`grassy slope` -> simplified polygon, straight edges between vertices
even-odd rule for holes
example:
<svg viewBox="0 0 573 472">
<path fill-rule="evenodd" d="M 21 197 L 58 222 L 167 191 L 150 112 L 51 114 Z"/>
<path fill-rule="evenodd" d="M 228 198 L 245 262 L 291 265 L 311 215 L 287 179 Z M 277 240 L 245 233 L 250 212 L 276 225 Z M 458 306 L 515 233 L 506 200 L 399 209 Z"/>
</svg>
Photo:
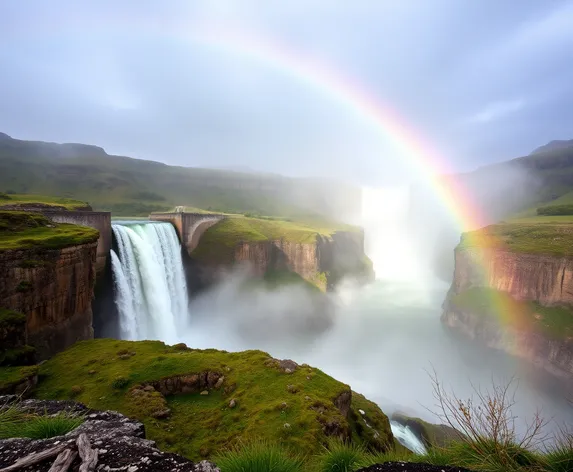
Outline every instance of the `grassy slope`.
<svg viewBox="0 0 573 472">
<path fill-rule="evenodd" d="M 302 221 L 289 221 L 277 219 L 267 219 L 240 217 L 233 217 L 223 220 L 210 228 L 202 235 L 200 243 L 193 253 L 193 257 L 200 260 L 219 261 L 223 262 L 232 259 L 235 247 L 242 242 L 257 242 L 283 239 L 290 242 L 299 243 L 315 243 L 317 234 L 328 236 L 338 230 L 345 230 L 356 231 L 360 228 L 347 225 L 337 224 L 318 220 L 314 222 Z"/>
<path fill-rule="evenodd" d="M 455 295 L 450 300 L 451 305 L 457 309 L 469 311 L 477 315 L 491 317 L 504 324 L 508 324 L 517 329 L 538 332 L 552 339 L 565 339 L 573 337 L 573 312 L 571 308 L 558 306 L 551 307 L 543 306 L 537 303 L 514 300 L 509 294 L 489 288 L 481 287 L 475 287 Z M 502 320 L 497 319 L 500 307 L 503 307 L 506 316 Z"/>
<path fill-rule="evenodd" d="M 474 231 L 463 234 L 458 248 L 479 247 L 498 247 L 509 251 L 562 256 L 573 256 L 573 216 L 540 216 L 539 217 L 521 218 L 490 226 Z"/>
<path fill-rule="evenodd" d="M 15 211 L 0 211 L 0 250 L 37 248 L 48 249 L 58 249 L 79 244 L 98 241 L 99 233 L 96 229 L 69 224 L 55 224 L 40 214 Z"/>
<path fill-rule="evenodd" d="M 63 207 L 69 210 L 77 210 L 86 207 L 88 203 L 68 198 L 40 195 L 18 194 L 11 194 L 9 195 L 0 195 L 0 207 L 4 205 L 26 204 L 43 203 L 41 204 L 53 205 L 56 207 Z"/>
<path fill-rule="evenodd" d="M 144 421 L 149 438 L 157 441 L 161 448 L 180 453 L 192 459 L 213 455 L 237 443 L 260 439 L 280 443 L 287 448 L 302 454 L 316 454 L 325 438 L 319 418 L 345 423 L 332 401 L 348 387 L 315 368 L 302 366 L 291 374 L 286 374 L 269 364 L 270 355 L 259 351 L 249 351 L 234 353 L 212 350 L 184 350 L 155 341 L 134 342 L 99 339 L 79 343 L 40 366 L 40 382 L 37 393 L 40 398 L 64 399 L 73 397 L 93 408 L 116 410 Z M 204 372 L 217 371 L 226 375 L 223 387 L 235 385 L 234 391 L 225 394 L 224 388 L 210 391 L 209 395 L 181 394 L 166 398 L 172 412 L 169 419 L 156 420 L 151 417 L 149 401 L 142 402 L 130 394 L 130 388 L 142 383 L 176 375 Z M 375 405 L 357 396 L 353 409 L 362 408 L 383 437 L 388 439 L 387 419 Z M 228 407 L 230 399 L 236 399 L 237 405 L 234 409 Z M 287 385 L 294 385 L 298 391 L 290 394 Z M 324 408 L 324 413 L 316 412 L 311 406 Z M 360 440 L 355 430 L 354 439 Z"/>
<path fill-rule="evenodd" d="M 16 385 L 20 383 L 29 377 L 35 375 L 38 371 L 38 366 L 22 366 L 8 367 L 2 366 L 0 369 L 0 391 L 1 393 L 4 389 L 8 389 L 11 385 Z"/>
<path fill-rule="evenodd" d="M 304 215 L 329 214 L 334 217 L 343 207 L 346 213 L 359 210 L 360 189 L 337 183 L 220 170 L 169 166 L 156 162 L 109 155 L 103 149 L 93 146 L 63 145 L 7 139 L 0 139 L 0 191 L 54 195 L 89 201 L 96 210 L 111 210 L 117 215 L 142 216 L 154 211 L 164 211 L 180 205 L 232 213 L 250 212 L 263 215 L 299 216 Z"/>
</svg>

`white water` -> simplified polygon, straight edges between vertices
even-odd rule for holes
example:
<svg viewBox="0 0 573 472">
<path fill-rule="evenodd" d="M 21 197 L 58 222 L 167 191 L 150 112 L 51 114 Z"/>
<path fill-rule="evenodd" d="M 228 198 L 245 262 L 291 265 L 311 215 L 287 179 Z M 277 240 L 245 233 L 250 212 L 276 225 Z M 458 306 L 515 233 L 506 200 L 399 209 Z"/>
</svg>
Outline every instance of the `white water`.
<svg viewBox="0 0 573 472">
<path fill-rule="evenodd" d="M 115 293 L 115 300 L 119 315 L 121 338 L 132 340 L 156 339 L 171 343 L 179 341 L 178 333 L 188 330 L 188 296 L 181 256 L 181 246 L 174 228 L 170 223 L 150 222 L 127 223 L 113 223 L 112 228 L 117 244 L 119 256 L 113 250 L 111 254 Z"/>
<path fill-rule="evenodd" d="M 424 454 L 427 452 L 425 447 L 422 442 L 410 428 L 399 423 L 395 421 L 390 422 L 392 432 L 394 436 L 400 443 L 411 451 L 418 454 Z"/>
</svg>

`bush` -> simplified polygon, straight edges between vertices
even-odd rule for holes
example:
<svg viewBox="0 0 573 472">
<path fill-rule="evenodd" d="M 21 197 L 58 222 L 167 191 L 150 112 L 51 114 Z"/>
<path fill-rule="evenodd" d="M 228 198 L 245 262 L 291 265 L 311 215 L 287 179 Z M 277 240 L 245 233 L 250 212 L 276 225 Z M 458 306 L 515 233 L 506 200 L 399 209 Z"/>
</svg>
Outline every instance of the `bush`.
<svg viewBox="0 0 573 472">
<path fill-rule="evenodd" d="M 563 205 L 558 205 L 542 207 L 537 208 L 537 214 L 541 216 L 545 216 L 568 215 L 573 215 L 573 204 L 561 204 Z"/>
<path fill-rule="evenodd" d="M 238 448 L 229 451 L 215 458 L 214 461 L 222 471 L 227 472 L 301 472 L 304 470 L 303 465 L 303 461 L 299 458 L 291 456 L 280 446 L 260 442 L 262 443 L 254 443 Z"/>
<path fill-rule="evenodd" d="M 129 382 L 128 378 L 122 377 L 118 377 L 113 380 L 113 381 L 111 385 L 113 389 L 121 389 L 127 386 Z"/>
<path fill-rule="evenodd" d="M 358 469 L 359 466 L 365 462 L 366 458 L 366 451 L 361 447 L 353 444 L 335 440 L 330 440 L 324 452 L 318 458 L 318 470 L 321 472 L 352 472 Z"/>
</svg>

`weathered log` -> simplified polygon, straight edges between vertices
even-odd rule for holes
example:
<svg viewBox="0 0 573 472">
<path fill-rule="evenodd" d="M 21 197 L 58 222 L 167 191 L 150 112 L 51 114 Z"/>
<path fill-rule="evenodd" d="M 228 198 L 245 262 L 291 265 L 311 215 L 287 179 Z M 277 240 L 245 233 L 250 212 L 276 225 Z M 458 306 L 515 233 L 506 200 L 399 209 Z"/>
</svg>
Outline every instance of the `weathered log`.
<svg viewBox="0 0 573 472">
<path fill-rule="evenodd" d="M 97 464 L 98 458 L 98 450 L 91 447 L 87 434 L 83 433 L 78 436 L 76 443 L 78 448 L 79 455 L 82 460 L 82 464 L 80 465 L 79 472 L 93 472 Z"/>
<path fill-rule="evenodd" d="M 32 453 L 24 457 L 19 459 L 13 464 L 0 470 L 0 472 L 12 472 L 29 466 L 34 465 L 47 459 L 56 456 L 65 448 L 65 444 L 52 447 L 40 452 Z"/>
<path fill-rule="evenodd" d="M 70 449 L 66 449 L 60 453 L 50 468 L 48 472 L 67 472 L 69 468 L 77 456 L 77 452 Z"/>
</svg>

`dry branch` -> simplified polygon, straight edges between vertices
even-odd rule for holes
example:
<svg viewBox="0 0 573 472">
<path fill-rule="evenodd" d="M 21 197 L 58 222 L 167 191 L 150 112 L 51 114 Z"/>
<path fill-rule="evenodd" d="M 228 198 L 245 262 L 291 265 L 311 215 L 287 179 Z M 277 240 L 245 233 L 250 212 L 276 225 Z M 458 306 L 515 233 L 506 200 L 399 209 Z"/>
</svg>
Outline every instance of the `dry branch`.
<svg viewBox="0 0 573 472">
<path fill-rule="evenodd" d="M 48 472 L 67 472 L 77 455 L 77 452 L 70 449 L 66 449 L 60 453 L 50 468 Z"/>
<path fill-rule="evenodd" d="M 30 454 L 24 457 L 19 459 L 13 464 L 0 470 L 0 472 L 12 472 L 29 466 L 34 465 L 47 459 L 56 456 L 66 447 L 62 444 L 45 450 L 40 452 Z"/>
<path fill-rule="evenodd" d="M 86 434 L 82 432 L 78 437 L 76 442 L 78 449 L 79 454 L 82 460 L 82 464 L 80 465 L 79 472 L 93 472 L 97 464 L 98 458 L 98 450 L 91 447 L 89 440 Z"/>
</svg>

